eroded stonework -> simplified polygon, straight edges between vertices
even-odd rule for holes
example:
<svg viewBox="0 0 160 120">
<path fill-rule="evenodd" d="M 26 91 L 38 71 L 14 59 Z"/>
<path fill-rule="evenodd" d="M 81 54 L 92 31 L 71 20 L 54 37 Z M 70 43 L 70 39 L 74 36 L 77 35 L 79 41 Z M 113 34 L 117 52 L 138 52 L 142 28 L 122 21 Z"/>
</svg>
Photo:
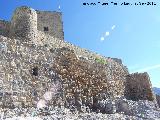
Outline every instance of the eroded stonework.
<svg viewBox="0 0 160 120">
<path fill-rule="evenodd" d="M 37 40 L 42 31 L 45 35 L 49 35 L 58 38 L 62 40 L 64 39 L 63 26 L 62 20 L 62 16 L 60 12 L 48 11 L 41 11 L 35 10 L 31 8 L 24 6 L 23 7 L 19 7 L 15 10 L 13 15 L 11 21 L 8 21 L 0 20 L 0 35 L 1 35 L 13 38 L 23 38 L 23 40 L 28 40 L 24 42 L 28 42 L 33 41 Z"/>
<path fill-rule="evenodd" d="M 151 85 L 152 87 L 149 77 L 150 76 L 146 73 L 133 73 L 135 74 L 131 74 L 126 77 L 127 78 L 126 83 L 126 96 L 128 99 L 135 100 L 148 100 L 152 101 L 154 100 L 154 96 L 152 92 L 152 88 Z"/>
<path fill-rule="evenodd" d="M 152 90 L 152 86 L 149 77 L 148 73 L 141 73 L 129 74 L 127 67 L 124 66 L 121 59 L 106 57 L 82 48 L 76 46 L 63 40 L 63 31 L 59 13 L 55 17 L 52 13 L 46 14 L 47 18 L 52 14 L 58 22 L 59 29 L 55 25 L 54 27 L 56 31 L 46 32 L 42 31 L 44 22 L 38 23 L 38 19 L 43 19 L 40 14 L 37 19 L 37 14 L 46 13 L 44 12 L 36 11 L 27 7 L 22 7 L 17 9 L 16 13 L 11 23 L 11 29 L 9 29 L 10 23 L 0 23 L 1 27 L 0 38 L 0 108 L 30 107 L 34 107 L 59 106 L 63 106 L 71 110 L 76 109 L 82 112 L 85 111 L 91 111 L 111 114 L 124 112 L 127 115 L 137 115 L 141 110 L 136 106 L 144 107 L 147 109 L 158 109 L 157 102 Z M 54 25 L 57 23 L 48 23 L 46 22 L 44 26 L 49 25 Z M 25 22 L 25 24 L 18 24 L 18 21 Z M 38 30 L 36 29 L 35 25 L 38 25 Z M 46 105 L 42 106 L 42 101 Z M 16 27 L 18 29 L 12 29 Z M 25 21 L 21 20 L 25 19 Z"/>
</svg>

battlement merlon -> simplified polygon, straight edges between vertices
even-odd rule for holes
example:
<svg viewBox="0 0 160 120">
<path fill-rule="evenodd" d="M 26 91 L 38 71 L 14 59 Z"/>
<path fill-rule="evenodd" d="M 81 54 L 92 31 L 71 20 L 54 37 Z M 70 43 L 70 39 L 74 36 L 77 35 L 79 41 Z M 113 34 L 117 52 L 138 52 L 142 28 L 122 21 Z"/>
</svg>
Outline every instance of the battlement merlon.
<svg viewBox="0 0 160 120">
<path fill-rule="evenodd" d="M 26 38 L 25 40 L 29 41 L 33 41 L 37 38 L 39 34 L 38 33 L 39 31 L 59 39 L 64 40 L 64 36 L 62 18 L 62 14 L 61 12 L 49 11 L 43 11 L 35 10 L 29 7 L 23 6 L 22 7 L 18 7 L 14 12 L 14 13 L 10 22 L 8 22 L 0 20 L 0 35 L 7 36 L 13 38 Z"/>
</svg>

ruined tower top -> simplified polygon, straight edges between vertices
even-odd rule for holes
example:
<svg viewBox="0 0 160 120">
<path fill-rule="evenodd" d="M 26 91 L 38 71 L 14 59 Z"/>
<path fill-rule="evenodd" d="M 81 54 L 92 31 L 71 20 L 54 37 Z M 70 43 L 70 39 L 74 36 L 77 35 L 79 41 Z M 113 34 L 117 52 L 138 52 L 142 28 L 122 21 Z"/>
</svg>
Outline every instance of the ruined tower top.
<svg viewBox="0 0 160 120">
<path fill-rule="evenodd" d="M 33 40 L 37 38 L 40 34 L 42 32 L 56 38 L 58 38 L 62 40 L 64 39 L 63 26 L 62 20 L 62 16 L 61 12 L 51 11 L 43 11 L 35 10 L 29 7 L 23 6 L 22 7 L 18 7 L 14 12 L 14 13 L 10 22 L 4 21 L 5 20 L 0 20 L 0 35 L 12 37 L 17 38 L 25 38 L 24 40 L 32 41 Z"/>
</svg>

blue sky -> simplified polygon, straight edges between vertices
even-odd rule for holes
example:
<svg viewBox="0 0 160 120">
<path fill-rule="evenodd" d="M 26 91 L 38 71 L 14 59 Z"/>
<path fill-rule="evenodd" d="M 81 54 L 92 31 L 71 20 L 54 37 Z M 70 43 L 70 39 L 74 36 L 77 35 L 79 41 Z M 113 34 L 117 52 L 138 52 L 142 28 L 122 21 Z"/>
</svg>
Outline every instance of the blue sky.
<svg viewBox="0 0 160 120">
<path fill-rule="evenodd" d="M 19 6 L 26 5 L 31 7 L 35 9 L 51 11 L 57 11 L 59 4 L 62 12 L 63 12 L 63 20 L 64 28 L 65 40 L 79 46 L 101 54 L 105 56 L 112 57 L 121 58 L 124 64 L 128 67 L 130 72 L 148 72 L 150 76 L 153 86 L 160 87 L 160 53 L 159 55 L 160 47 L 160 3 L 158 0 L 150 1 L 158 4 L 155 6 L 130 6 L 118 5 L 123 2 L 128 2 L 133 3 L 141 1 L 142 2 L 146 2 L 146 0 L 138 0 L 140 1 L 130 0 L 126 1 L 120 0 L 111 1 L 107 0 L 74 0 L 70 1 L 64 0 L 0 0 L 0 19 L 10 20 L 13 12 L 15 8 Z M 89 3 L 93 2 L 97 3 L 98 2 L 116 2 L 118 3 L 117 7 L 110 3 L 108 6 L 103 6 L 99 4 L 95 6 L 83 6 L 83 2 Z"/>
</svg>

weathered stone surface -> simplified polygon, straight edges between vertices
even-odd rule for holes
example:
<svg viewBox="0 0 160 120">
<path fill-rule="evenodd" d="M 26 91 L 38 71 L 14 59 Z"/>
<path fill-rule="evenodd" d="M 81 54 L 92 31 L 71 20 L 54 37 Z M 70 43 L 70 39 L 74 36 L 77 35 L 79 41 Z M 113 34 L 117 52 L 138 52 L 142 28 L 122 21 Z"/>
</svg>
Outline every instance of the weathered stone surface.
<svg viewBox="0 0 160 120">
<path fill-rule="evenodd" d="M 123 65 L 121 59 L 105 57 L 98 54 L 71 44 L 63 40 L 62 24 L 60 20 L 61 18 L 60 14 L 56 13 L 51 17 L 56 17 L 57 23 L 43 23 L 46 19 L 50 17 L 50 12 L 46 12 L 47 14 L 45 20 L 43 17 L 44 12 L 34 10 L 27 7 L 22 7 L 17 9 L 16 15 L 13 18 L 11 25 L 11 30 L 9 31 L 10 37 L 3 37 L 9 34 L 5 33 L 8 29 L 9 24 L 2 27 L 3 31 L 0 37 L 0 108 L 7 109 L 15 109 L 15 112 L 8 110 L 5 116 L 12 116 L 10 112 L 16 115 L 23 115 L 29 108 L 29 114 L 35 115 L 36 114 L 34 110 L 43 108 L 42 112 L 37 112 L 37 116 L 41 114 L 50 115 L 51 119 L 55 117 L 54 110 L 49 111 L 49 107 L 53 108 L 58 105 L 58 114 L 62 116 L 63 110 L 60 108 L 64 107 L 69 108 L 72 113 L 76 114 L 79 112 L 84 114 L 75 118 L 78 119 L 120 119 L 124 118 L 129 119 L 137 119 L 142 118 L 147 119 L 156 118 L 160 118 L 160 114 L 154 94 L 152 93 L 151 84 L 147 73 L 141 73 L 129 74 L 127 67 Z M 45 26 L 56 24 L 54 27 L 56 31 L 42 32 Z M 36 22 L 36 15 L 38 14 L 38 19 L 40 19 L 41 23 Z M 103 113 L 104 115 L 99 116 L 92 112 Z M 91 114 L 85 115 L 86 111 Z M 70 119 L 67 115 L 65 119 Z M 109 116 L 105 114 L 114 114 Z M 36 27 L 38 23 L 38 31 Z M 134 117 L 125 116 L 127 115 L 133 116 Z M 159 102 L 158 97 L 157 100 Z"/>
<path fill-rule="evenodd" d="M 138 102 L 134 101 L 127 101 L 128 104 L 132 109 L 135 114 L 133 115 L 126 115 L 122 113 L 108 114 L 97 113 L 93 112 L 89 113 L 85 112 L 86 113 L 79 113 L 75 111 L 72 113 L 70 110 L 70 109 L 54 107 L 54 108 L 50 106 L 48 108 L 39 110 L 35 108 L 20 108 L 22 107 L 11 109 L 0 109 L 0 117 L 1 119 L 12 120 L 20 120 L 25 119 L 23 120 L 28 120 L 32 119 L 32 120 L 36 119 L 41 120 L 51 120 L 55 119 L 62 120 L 158 120 L 160 116 L 160 112 L 159 111 L 155 111 L 152 109 L 151 108 L 152 104 L 151 104 L 146 101 L 145 102 L 141 101 Z M 145 107 L 146 109 L 143 108 Z M 149 108 L 146 108 L 147 107 Z M 136 109 L 133 109 L 134 108 Z"/>
<path fill-rule="evenodd" d="M 11 40 L 8 37 L 7 39 L 1 36 L 0 42 L 6 45 L 6 51 L 2 54 L 1 60 L 4 64 L 0 67 L 2 73 L 6 73 L 1 77 L 3 83 L 3 87 L 4 91 L 13 91 L 10 93 L 14 94 L 13 101 L 16 102 L 16 101 L 23 102 L 31 106 L 36 104 L 42 97 L 44 93 L 48 91 L 52 91 L 54 85 L 59 85 L 59 90 L 57 91 L 57 97 L 53 97 L 55 100 L 60 99 L 59 96 L 65 101 L 70 101 L 70 104 L 75 104 L 76 101 L 80 101 L 85 104 L 91 107 L 93 104 L 93 97 L 100 99 L 100 100 L 108 98 L 114 98 L 118 96 L 123 96 L 124 92 L 124 85 L 125 77 L 128 73 L 123 69 L 123 65 L 118 64 L 118 63 L 108 59 L 106 64 L 99 63 L 95 61 L 91 62 L 87 60 L 80 60 L 75 53 L 75 50 L 70 49 L 70 47 L 56 48 L 55 47 L 54 52 L 52 52 L 44 46 L 39 46 L 32 44 L 17 44 L 17 43 L 21 41 L 15 39 Z M 48 104 L 54 104 L 54 100 L 53 101 L 48 101 Z"/>
<path fill-rule="evenodd" d="M 24 42 L 28 42 L 31 41 L 36 37 L 37 33 L 37 15 L 35 10 L 33 9 L 28 8 L 30 7 L 24 7 L 26 6 L 22 7 L 16 9 L 11 21 L 10 32 L 10 37 L 20 38 L 24 37 L 22 38 L 26 38 L 22 40 L 28 40 Z"/>
<path fill-rule="evenodd" d="M 122 112 L 127 115 L 132 115 L 131 110 L 130 110 L 128 102 L 125 100 L 118 100 L 116 103 L 116 112 L 119 112 L 117 113 Z"/>
<path fill-rule="evenodd" d="M 10 25 L 10 23 L 8 21 L 0 20 L 0 35 L 7 36 L 9 35 Z"/>
<path fill-rule="evenodd" d="M 136 100 L 148 100 L 153 101 L 154 99 L 153 90 L 152 92 L 152 87 L 149 76 L 147 73 L 135 73 L 127 76 L 126 84 L 126 88 L 125 92 L 127 99 Z"/>
<path fill-rule="evenodd" d="M 116 109 L 115 102 L 111 99 L 108 99 L 104 100 L 98 101 L 97 105 L 97 109 L 102 113 L 112 114 L 116 113 Z"/>
<path fill-rule="evenodd" d="M 63 40 L 64 38 L 63 28 L 62 17 L 61 19 L 62 15 L 60 12 L 44 11 L 38 11 L 37 9 L 36 13 L 37 11 L 37 29 L 42 32 L 46 32 L 45 33 L 55 37 Z M 44 28 L 48 28 L 48 30 L 44 31 Z"/>
<path fill-rule="evenodd" d="M 159 106 L 160 108 L 160 96 L 158 95 L 156 95 L 156 99 Z"/>
<path fill-rule="evenodd" d="M 82 60 L 78 60 L 74 52 L 75 51 L 70 50 L 67 48 L 63 48 L 61 49 L 57 49 L 57 54 L 55 58 L 55 60 L 53 64 L 53 68 L 56 72 L 57 73 L 62 76 L 62 83 L 64 83 L 64 89 L 66 98 L 64 99 L 70 99 L 68 98 L 72 96 L 73 99 L 81 99 L 83 104 L 93 104 L 93 99 L 96 98 L 99 100 L 110 98 L 112 99 L 118 96 L 123 96 L 124 90 L 124 86 L 123 81 L 124 83 L 125 79 L 122 79 L 124 74 L 117 66 L 117 71 L 114 71 L 114 66 L 107 71 L 106 71 L 109 66 L 107 65 L 108 63 L 105 65 L 99 63 L 93 62 L 95 63 L 91 63 L 86 60 L 80 61 Z M 108 76 L 112 74 L 111 77 L 114 77 L 110 80 Z"/>
<path fill-rule="evenodd" d="M 26 42 L 33 42 L 35 43 L 37 41 L 41 42 L 42 39 L 43 42 L 43 37 L 40 37 L 43 34 L 53 36 L 62 40 L 64 39 L 63 26 L 62 20 L 61 16 L 62 16 L 60 12 L 42 11 L 35 11 L 34 9 L 24 6 L 23 6 L 16 9 L 10 22 L 8 21 L 0 20 L 0 35 L 1 35 L 13 38 L 13 37 L 18 39 L 19 38 L 24 38 L 22 39 Z M 40 39 L 38 38 L 42 38 Z"/>
</svg>

